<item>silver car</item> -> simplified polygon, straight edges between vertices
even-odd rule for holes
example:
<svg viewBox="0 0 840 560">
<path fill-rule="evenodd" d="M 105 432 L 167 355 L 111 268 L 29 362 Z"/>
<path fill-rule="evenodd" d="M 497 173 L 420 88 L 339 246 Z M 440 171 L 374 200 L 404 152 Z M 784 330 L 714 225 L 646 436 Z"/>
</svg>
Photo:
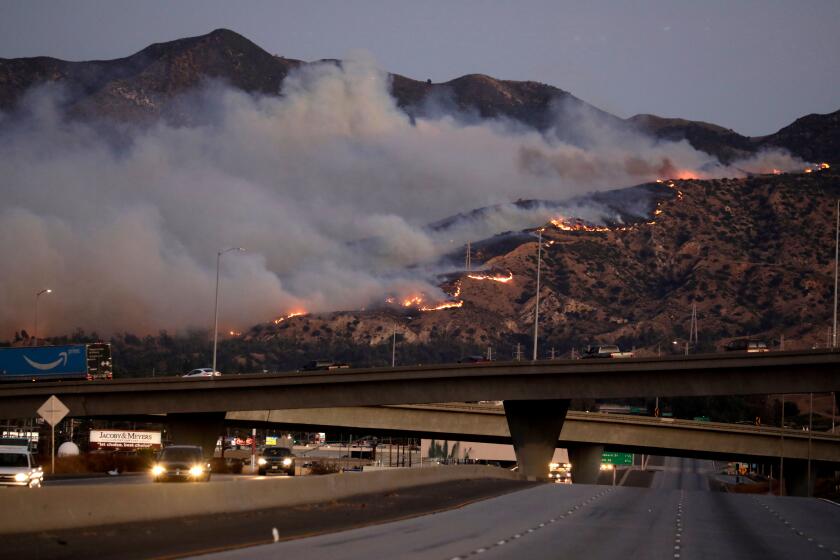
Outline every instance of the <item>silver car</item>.
<svg viewBox="0 0 840 560">
<path fill-rule="evenodd" d="M 223 375 L 218 371 L 214 371 L 213 368 L 198 368 L 190 371 L 181 377 L 217 377 Z"/>
</svg>

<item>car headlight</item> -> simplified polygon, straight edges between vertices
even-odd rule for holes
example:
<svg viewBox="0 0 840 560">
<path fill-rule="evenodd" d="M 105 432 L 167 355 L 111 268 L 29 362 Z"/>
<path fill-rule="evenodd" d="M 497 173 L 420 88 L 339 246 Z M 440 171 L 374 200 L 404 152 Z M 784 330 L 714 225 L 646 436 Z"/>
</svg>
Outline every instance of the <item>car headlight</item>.
<svg viewBox="0 0 840 560">
<path fill-rule="evenodd" d="M 285 466 L 290 466 L 292 463 L 292 459 L 288 458 L 284 458 L 282 463 L 284 467 Z"/>
<path fill-rule="evenodd" d="M 267 464 L 267 463 L 266 459 L 261 457 L 261 458 L 258 459 L 258 465 L 263 466 Z"/>
<path fill-rule="evenodd" d="M 165 472 L 165 468 L 163 466 L 159 465 L 154 465 L 152 469 L 152 473 L 154 476 L 158 476 L 164 473 Z"/>
<path fill-rule="evenodd" d="M 190 475 L 196 477 L 202 475 L 204 471 L 203 467 L 202 467 L 198 465 L 191 467 L 189 471 Z"/>
<path fill-rule="evenodd" d="M 24 482 L 28 480 L 30 476 L 26 473 L 16 473 L 14 479 L 18 482 Z"/>
</svg>

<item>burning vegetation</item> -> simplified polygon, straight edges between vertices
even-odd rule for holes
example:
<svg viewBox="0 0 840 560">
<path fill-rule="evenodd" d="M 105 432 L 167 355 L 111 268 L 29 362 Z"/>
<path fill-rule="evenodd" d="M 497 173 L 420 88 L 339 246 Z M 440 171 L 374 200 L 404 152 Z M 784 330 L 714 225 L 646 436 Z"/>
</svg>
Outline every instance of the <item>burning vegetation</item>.
<svg viewBox="0 0 840 560">
<path fill-rule="evenodd" d="M 307 315 L 307 312 L 303 311 L 296 311 L 298 312 L 293 312 L 286 315 L 278 318 L 273 321 L 274 324 L 277 325 L 289 319 L 299 316 Z"/>
<path fill-rule="evenodd" d="M 483 281 L 487 280 L 502 283 L 510 283 L 513 279 L 513 273 L 509 271 L 507 274 L 503 274 L 495 273 L 497 274 L 488 273 L 468 274 L 467 278 L 474 280 Z M 458 288 L 458 293 L 460 293 L 460 284 Z"/>
</svg>

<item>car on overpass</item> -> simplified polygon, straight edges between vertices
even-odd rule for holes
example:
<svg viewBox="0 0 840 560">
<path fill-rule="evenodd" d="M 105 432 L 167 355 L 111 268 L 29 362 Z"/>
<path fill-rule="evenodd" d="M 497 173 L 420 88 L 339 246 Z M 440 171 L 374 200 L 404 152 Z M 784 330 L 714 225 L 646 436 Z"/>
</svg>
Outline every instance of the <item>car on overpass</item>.
<svg viewBox="0 0 840 560">
<path fill-rule="evenodd" d="M 213 368 L 198 368 L 190 371 L 182 376 L 186 378 L 199 377 L 217 377 L 223 375 L 218 371 L 214 371 Z"/>
<path fill-rule="evenodd" d="M 348 363 L 338 362 L 331 360 L 314 360 L 306 363 L 300 368 L 300 371 L 329 371 L 339 369 L 347 369 L 351 367 Z"/>
<path fill-rule="evenodd" d="M 729 352 L 744 352 L 751 353 L 768 352 L 769 350 L 765 341 L 746 339 L 737 339 L 739 340 L 734 340 L 726 344 L 725 350 Z"/>
<path fill-rule="evenodd" d="M 204 458 L 202 447 L 194 445 L 173 445 L 165 448 L 160 454 L 151 471 L 154 482 L 177 480 L 184 481 L 199 481 L 206 482 L 210 480 L 211 466 Z"/>
<path fill-rule="evenodd" d="M 258 474 L 262 476 L 271 474 L 283 473 L 293 477 L 295 473 L 295 456 L 290 448 L 274 446 L 264 448 L 262 454 L 257 461 L 258 465 Z"/>
<path fill-rule="evenodd" d="M 588 345 L 581 354 L 581 358 L 585 359 L 594 358 L 630 358 L 634 357 L 634 352 L 622 352 L 617 345 Z"/>
</svg>

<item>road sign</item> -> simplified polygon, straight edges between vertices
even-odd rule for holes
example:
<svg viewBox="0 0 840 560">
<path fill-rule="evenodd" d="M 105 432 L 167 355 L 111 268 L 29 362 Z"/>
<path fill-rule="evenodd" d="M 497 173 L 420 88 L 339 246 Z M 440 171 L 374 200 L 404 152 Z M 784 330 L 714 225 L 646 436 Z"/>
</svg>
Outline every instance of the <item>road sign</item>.
<svg viewBox="0 0 840 560">
<path fill-rule="evenodd" d="M 36 412 L 51 426 L 51 474 L 55 474 L 55 425 L 63 419 L 69 412 L 69 408 L 53 394 Z"/>
<path fill-rule="evenodd" d="M 633 453 L 606 452 L 602 452 L 602 464 L 621 465 L 633 465 Z"/>
<path fill-rule="evenodd" d="M 69 412 L 69 408 L 56 397 L 53 395 L 36 411 L 50 426 L 54 426 L 64 418 Z"/>
</svg>

